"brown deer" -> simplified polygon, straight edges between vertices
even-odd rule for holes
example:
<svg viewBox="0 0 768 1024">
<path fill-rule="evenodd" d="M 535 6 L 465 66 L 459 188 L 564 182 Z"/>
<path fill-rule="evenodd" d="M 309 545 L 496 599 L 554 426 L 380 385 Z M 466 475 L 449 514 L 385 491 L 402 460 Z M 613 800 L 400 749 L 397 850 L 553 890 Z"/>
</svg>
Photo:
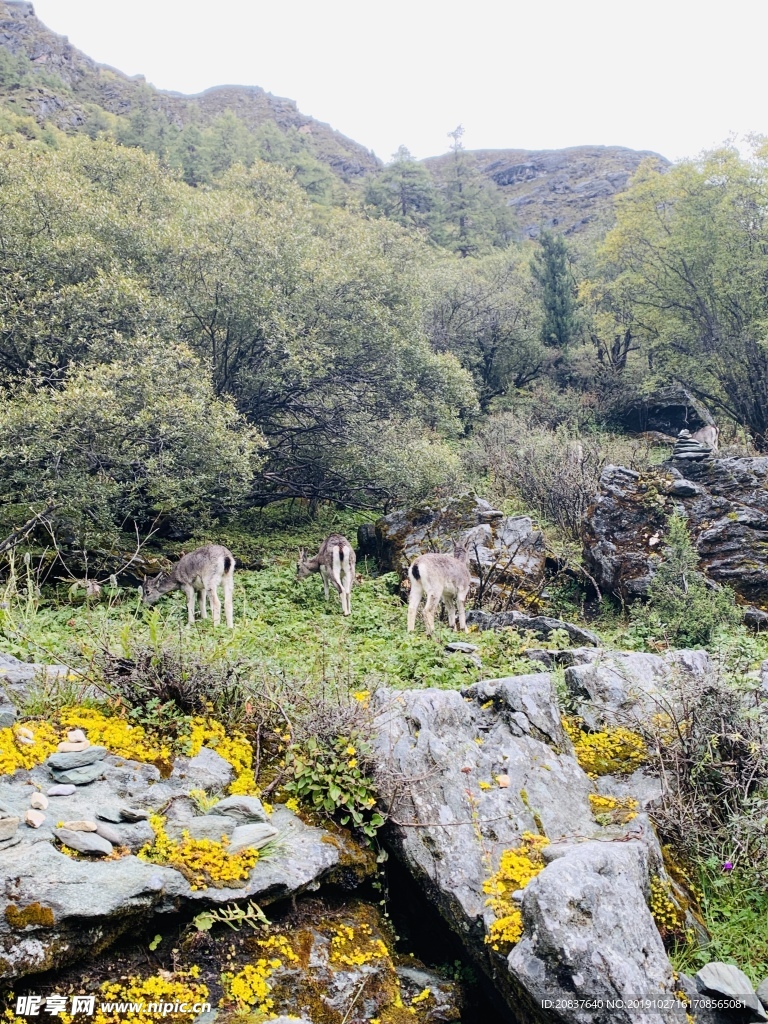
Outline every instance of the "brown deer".
<svg viewBox="0 0 768 1024">
<path fill-rule="evenodd" d="M 300 548 L 297 566 L 297 578 L 302 579 L 314 572 L 320 572 L 323 581 L 325 600 L 329 599 L 329 581 L 339 593 L 343 614 L 347 617 L 351 612 L 351 591 L 355 576 L 356 556 L 352 545 L 343 535 L 332 534 L 322 542 L 318 554 L 308 559 L 304 550 Z"/>
<path fill-rule="evenodd" d="M 715 452 L 718 450 L 719 434 L 719 428 L 713 424 L 708 424 L 691 434 L 692 439 L 708 446 Z"/>
<path fill-rule="evenodd" d="M 464 544 L 456 543 L 453 554 L 430 553 L 419 556 L 411 565 L 408 573 L 411 586 L 408 610 L 408 632 L 414 631 L 421 599 L 426 593 L 426 600 L 423 615 L 427 634 L 433 634 L 436 610 L 442 601 L 446 609 L 450 628 L 455 630 L 458 610 L 459 629 L 466 632 L 465 603 L 471 584 L 468 566 L 468 551 Z"/>
<path fill-rule="evenodd" d="M 145 577 L 141 590 L 143 602 L 151 607 L 164 595 L 181 588 L 187 596 L 188 623 L 193 624 L 195 620 L 195 595 L 199 592 L 201 619 L 207 619 L 206 597 L 210 597 L 214 628 L 219 626 L 221 615 L 221 602 L 218 595 L 219 583 L 223 588 L 225 617 L 228 628 L 233 629 L 233 589 L 235 558 L 225 546 L 209 544 L 199 548 L 183 556 L 170 572 L 162 572 L 152 579 Z"/>
</svg>

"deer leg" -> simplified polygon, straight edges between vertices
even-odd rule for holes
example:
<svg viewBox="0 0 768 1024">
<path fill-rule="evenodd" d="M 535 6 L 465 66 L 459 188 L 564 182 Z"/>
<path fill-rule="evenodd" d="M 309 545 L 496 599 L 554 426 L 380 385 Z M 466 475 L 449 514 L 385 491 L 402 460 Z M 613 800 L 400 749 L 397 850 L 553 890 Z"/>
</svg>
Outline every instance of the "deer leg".
<svg viewBox="0 0 768 1024">
<path fill-rule="evenodd" d="M 452 597 L 445 595 L 443 601 L 444 605 L 446 609 L 449 627 L 455 630 L 456 618 L 456 600 Z"/>
<path fill-rule="evenodd" d="M 233 618 L 233 577 L 229 575 L 224 577 L 223 581 L 225 618 L 228 628 L 234 629 Z"/>
<path fill-rule="evenodd" d="M 208 619 L 207 608 L 206 591 L 204 587 L 199 593 L 200 599 L 200 610 L 202 619 Z"/>
<path fill-rule="evenodd" d="M 214 628 L 216 628 L 220 625 L 221 613 L 221 605 L 216 586 L 212 585 L 209 593 L 212 612 L 213 624 Z"/>
<path fill-rule="evenodd" d="M 423 593 L 423 588 L 421 582 L 412 578 L 408 609 L 408 623 L 407 627 L 409 633 L 414 631 L 419 607 Z"/>
<path fill-rule="evenodd" d="M 468 632 L 465 614 L 465 603 L 468 592 L 461 593 L 461 591 L 458 596 L 458 607 L 459 629 L 464 632 Z"/>
<path fill-rule="evenodd" d="M 190 624 L 194 624 L 195 618 L 196 592 L 190 584 L 184 584 L 183 589 L 186 595 L 187 600 L 188 622 Z"/>
<path fill-rule="evenodd" d="M 325 566 L 320 566 L 320 572 L 323 583 L 324 591 L 324 597 L 327 602 L 329 598 L 329 592 L 328 571 Z"/>
<path fill-rule="evenodd" d="M 426 630 L 429 635 L 433 634 L 434 628 L 435 612 L 440 601 L 439 595 L 430 592 L 427 597 L 423 614 L 425 623 Z"/>
</svg>

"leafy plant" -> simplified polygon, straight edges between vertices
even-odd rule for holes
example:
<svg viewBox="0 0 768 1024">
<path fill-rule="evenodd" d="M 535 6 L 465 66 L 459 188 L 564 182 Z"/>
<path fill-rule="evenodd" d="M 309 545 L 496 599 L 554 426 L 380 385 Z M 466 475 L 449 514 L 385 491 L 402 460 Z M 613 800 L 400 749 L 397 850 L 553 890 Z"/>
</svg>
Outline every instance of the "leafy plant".
<svg viewBox="0 0 768 1024">
<path fill-rule="evenodd" d="M 291 776 L 284 786 L 285 790 L 306 803 L 310 808 L 337 819 L 343 825 L 350 825 L 371 839 L 384 823 L 384 818 L 375 808 L 376 796 L 374 782 L 362 769 L 359 759 L 364 758 L 364 743 L 354 735 L 323 742 L 311 736 L 301 744 L 290 746 L 286 756 L 286 764 Z"/>
<path fill-rule="evenodd" d="M 193 924 L 199 932 L 207 932 L 216 924 L 223 924 L 238 932 L 244 924 L 254 930 L 271 924 L 261 908 L 253 901 L 249 901 L 245 908 L 237 904 L 231 904 L 218 908 L 212 908 L 202 912 L 193 918 Z"/>
</svg>

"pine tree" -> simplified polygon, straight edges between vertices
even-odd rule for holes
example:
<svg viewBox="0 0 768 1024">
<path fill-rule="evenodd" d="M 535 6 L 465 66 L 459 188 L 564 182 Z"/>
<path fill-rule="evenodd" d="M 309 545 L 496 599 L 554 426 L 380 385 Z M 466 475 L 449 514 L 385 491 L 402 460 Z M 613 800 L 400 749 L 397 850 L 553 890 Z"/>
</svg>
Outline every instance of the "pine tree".
<svg viewBox="0 0 768 1024">
<path fill-rule="evenodd" d="M 544 316 L 542 326 L 542 341 L 548 346 L 565 350 L 574 339 L 577 332 L 575 289 L 572 274 L 568 264 L 567 250 L 563 237 L 542 231 L 539 247 L 535 255 L 532 269 L 534 277 L 541 289 L 541 300 Z"/>
</svg>

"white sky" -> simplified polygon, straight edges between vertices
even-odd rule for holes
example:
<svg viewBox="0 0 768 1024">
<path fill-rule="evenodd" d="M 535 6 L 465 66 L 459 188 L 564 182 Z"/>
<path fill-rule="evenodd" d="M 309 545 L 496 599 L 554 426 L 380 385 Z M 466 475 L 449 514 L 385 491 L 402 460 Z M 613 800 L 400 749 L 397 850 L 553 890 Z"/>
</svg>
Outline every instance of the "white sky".
<svg viewBox="0 0 768 1024">
<path fill-rule="evenodd" d="M 735 133 L 768 132 L 765 43 L 768 26 L 768 0 L 739 0 L 708 4 L 703 0 L 545 0 L 391 0 L 167 0 L 33 0 L 38 18 L 93 58 L 130 74 L 142 73 L 158 88 L 194 93 L 219 84 L 258 85 L 275 94 L 295 99 L 301 111 L 331 125 L 387 160 L 403 143 L 419 158 L 446 151 L 448 132 L 462 122 L 466 148 L 556 148 L 584 144 L 611 144 L 654 150 L 672 159 L 695 154 Z"/>
</svg>

